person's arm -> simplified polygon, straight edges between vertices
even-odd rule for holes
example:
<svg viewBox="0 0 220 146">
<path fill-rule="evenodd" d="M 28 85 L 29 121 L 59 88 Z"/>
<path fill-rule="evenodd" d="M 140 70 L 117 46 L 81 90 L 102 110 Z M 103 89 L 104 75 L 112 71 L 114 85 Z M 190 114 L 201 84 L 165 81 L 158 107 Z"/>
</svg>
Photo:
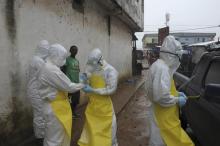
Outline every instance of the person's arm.
<svg viewBox="0 0 220 146">
<path fill-rule="evenodd" d="M 51 70 L 49 74 L 48 74 L 44 80 L 46 82 L 51 86 L 57 89 L 62 91 L 66 91 L 70 93 L 73 93 L 83 88 L 84 86 L 84 84 L 78 83 L 72 83 L 68 77 L 62 72 L 58 69 L 57 69 L 53 71 L 52 72 Z"/>
<path fill-rule="evenodd" d="M 158 70 L 153 73 L 154 78 L 153 79 L 153 101 L 159 104 L 164 107 L 168 107 L 177 104 L 178 100 L 178 97 L 176 97 L 170 94 L 171 82 L 171 78 L 169 72 L 167 68 L 162 68 L 158 67 L 157 69 Z"/>
</svg>

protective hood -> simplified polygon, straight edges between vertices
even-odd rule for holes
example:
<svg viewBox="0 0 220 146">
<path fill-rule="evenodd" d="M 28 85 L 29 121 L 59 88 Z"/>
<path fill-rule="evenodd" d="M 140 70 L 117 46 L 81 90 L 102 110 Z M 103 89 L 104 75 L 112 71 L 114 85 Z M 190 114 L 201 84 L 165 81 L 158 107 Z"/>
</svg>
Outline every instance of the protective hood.
<svg viewBox="0 0 220 146">
<path fill-rule="evenodd" d="M 66 50 L 62 45 L 58 44 L 53 44 L 49 49 L 49 53 L 47 58 L 47 62 L 48 61 L 52 63 L 58 67 L 60 67 L 64 65 L 66 61 L 66 59 L 68 56 L 68 54 Z"/>
<path fill-rule="evenodd" d="M 37 54 L 35 55 L 41 58 L 44 59 L 48 56 L 49 45 L 49 42 L 47 40 L 44 40 L 40 41 L 40 42 L 37 46 L 35 54 Z"/>
<path fill-rule="evenodd" d="M 92 73 L 92 72 L 101 70 L 103 66 L 104 59 L 102 55 L 102 53 L 100 49 L 97 48 L 95 49 L 89 54 L 86 68 L 86 72 L 88 73 Z"/>
<path fill-rule="evenodd" d="M 89 54 L 87 64 L 93 65 L 102 64 L 103 58 L 102 53 L 100 49 L 97 48 L 95 49 Z"/>
<path fill-rule="evenodd" d="M 176 70 L 177 70 L 180 64 L 180 59 L 182 56 L 182 55 L 184 52 L 180 43 L 181 42 L 179 42 L 172 36 L 168 36 L 165 38 L 160 50 L 160 57 L 169 67 L 172 75 Z"/>
</svg>

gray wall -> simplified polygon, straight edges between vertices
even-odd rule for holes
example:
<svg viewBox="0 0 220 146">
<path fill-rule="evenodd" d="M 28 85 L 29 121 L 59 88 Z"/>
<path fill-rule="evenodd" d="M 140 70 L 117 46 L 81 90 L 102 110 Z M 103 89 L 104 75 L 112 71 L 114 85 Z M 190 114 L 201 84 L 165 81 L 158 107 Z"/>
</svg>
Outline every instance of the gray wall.
<svg viewBox="0 0 220 146">
<path fill-rule="evenodd" d="M 117 18 L 111 15 L 111 32 L 109 37 L 107 15 L 104 9 L 94 1 L 88 0 L 85 1 L 84 9 L 84 13 L 81 13 L 72 8 L 71 0 L 14 0 L 0 0 L 0 51 L 0 117 L 0 146 L 3 138 L 7 141 L 7 137 L 14 136 L 32 124 L 30 104 L 26 96 L 26 71 L 29 61 L 32 57 L 37 44 L 41 39 L 46 39 L 51 43 L 60 43 L 69 50 L 70 45 L 74 44 L 79 47 L 79 52 L 78 56 L 80 63 L 80 67 L 83 72 L 87 57 L 90 51 L 94 48 L 100 48 L 103 52 L 103 54 L 107 61 L 111 64 L 119 71 L 121 79 L 131 76 L 131 54 L 132 50 L 131 41 L 131 31 L 127 25 Z M 28 133 L 27 130 L 23 133 Z"/>
<path fill-rule="evenodd" d="M 123 9 L 124 9 L 126 13 L 130 16 L 139 27 L 143 29 L 144 28 L 144 24 L 143 20 L 144 22 L 143 16 L 144 18 L 144 0 L 116 0 L 122 8 Z"/>
</svg>

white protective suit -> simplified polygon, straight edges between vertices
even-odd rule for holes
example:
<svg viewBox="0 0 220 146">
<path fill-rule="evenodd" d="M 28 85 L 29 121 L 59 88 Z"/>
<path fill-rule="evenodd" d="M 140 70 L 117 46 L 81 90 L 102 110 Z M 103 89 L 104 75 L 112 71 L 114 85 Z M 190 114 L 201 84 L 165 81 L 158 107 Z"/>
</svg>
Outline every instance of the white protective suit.
<svg viewBox="0 0 220 146">
<path fill-rule="evenodd" d="M 103 74 L 106 84 L 106 88 L 104 88 L 94 89 L 94 92 L 101 95 L 111 95 L 115 92 L 117 88 L 118 78 L 118 73 L 114 67 L 109 64 L 104 60 L 101 51 L 98 49 L 96 49 L 92 51 L 88 59 L 88 62 L 94 61 L 97 59 L 99 59 L 100 62 L 103 66 L 103 71 L 101 68 L 101 71 Z M 117 134 L 117 129 L 116 116 L 113 107 L 113 111 L 112 128 L 112 146 L 116 146 L 118 145 L 117 141 L 116 132 Z M 99 66 L 94 65 L 93 67 L 89 65 L 87 67 L 87 74 L 90 75 L 94 72 L 96 71 L 99 72 L 100 70 L 100 66 L 98 65 Z M 91 68 L 93 68 L 91 72 L 88 70 Z"/>
<path fill-rule="evenodd" d="M 44 142 L 44 146 L 69 146 L 69 144 L 63 144 L 64 140 L 66 136 L 64 127 L 63 126 L 57 118 L 54 113 L 50 104 L 50 100 L 51 101 L 55 100 L 58 91 L 65 91 L 71 93 L 75 92 L 79 90 L 84 87 L 84 85 L 80 83 L 79 84 L 73 83 L 69 80 L 69 79 L 60 69 L 60 67 L 64 65 L 67 57 L 68 57 L 67 52 L 65 48 L 59 44 L 53 44 L 49 49 L 49 54 L 46 60 L 46 64 L 45 65 L 42 69 L 39 76 L 40 86 L 40 92 L 41 96 L 44 101 L 43 106 L 44 106 L 44 110 L 43 110 L 46 121 L 45 137 Z"/>
<path fill-rule="evenodd" d="M 95 75 L 93 74 L 99 75 L 103 78 L 105 83 L 105 87 L 103 88 L 97 88 L 93 89 L 93 93 L 92 94 L 96 96 L 97 95 L 100 97 L 106 98 L 110 98 L 109 94 L 110 95 L 111 95 L 115 92 L 117 88 L 118 78 L 118 73 L 115 68 L 106 62 L 103 58 L 101 51 L 98 49 L 94 49 L 89 55 L 86 69 L 86 73 L 89 79 L 91 76 Z M 111 136 L 111 145 L 114 146 L 118 146 L 116 134 L 117 130 L 116 116 L 114 110 L 113 105 L 108 102 L 104 102 L 103 104 L 107 106 L 105 108 L 109 108 L 109 106 L 111 106 L 112 114 L 111 125 L 112 123 Z M 86 115 L 88 111 L 88 117 L 86 116 L 86 121 L 91 121 L 88 123 L 93 123 L 92 119 L 87 119 L 90 117 L 96 116 L 94 115 L 99 115 L 99 113 L 95 113 L 91 114 L 90 110 L 94 111 L 90 109 L 94 109 L 92 101 L 87 104 L 91 107 L 89 109 L 87 105 L 87 108 Z M 93 135 L 94 139 L 90 141 L 93 141 L 95 138 L 94 137 L 99 136 L 101 131 L 92 129 L 92 130 L 96 131 L 91 133 L 98 133 Z M 84 137 L 88 132 L 84 126 L 84 129 L 82 133 L 80 141 L 81 141 L 83 135 Z M 88 143 L 84 145 L 97 145 L 96 141 L 95 143 L 88 142 Z M 98 122 L 93 124 L 96 124 L 99 122 L 99 118 L 96 117 L 96 122 Z M 105 109 L 100 109 L 101 112 L 103 110 L 104 114 L 106 112 Z M 100 120 L 102 120 L 102 115 L 100 115 Z M 91 135 L 87 136 L 85 137 L 91 137 Z M 96 104 L 95 101 L 94 104 Z M 101 107 L 104 108 L 103 106 Z"/>
<path fill-rule="evenodd" d="M 150 137 L 149 142 L 149 146 L 166 146 L 166 145 L 161 135 L 160 130 L 155 119 L 155 114 L 154 107 L 156 103 L 162 107 L 170 107 L 177 104 L 178 102 L 178 97 L 176 97 L 170 94 L 171 86 L 171 81 L 173 77 L 174 72 L 177 70 L 180 64 L 179 59 L 183 53 L 184 52 L 182 49 L 181 45 L 178 41 L 177 42 L 173 36 L 169 36 L 167 37 L 166 37 L 161 48 L 160 53 L 160 59 L 159 59 L 152 64 L 150 68 L 145 86 L 147 91 L 147 96 L 150 100 L 152 103 L 150 108 L 149 109 L 149 115 L 148 119 L 149 123 Z"/>
<path fill-rule="evenodd" d="M 33 124 L 35 136 L 37 138 L 44 138 L 45 122 L 42 111 L 42 97 L 41 99 L 38 89 L 39 91 L 39 83 L 37 79 L 37 77 L 41 68 L 45 63 L 45 60 L 43 60 L 47 57 L 48 53 L 49 45 L 48 41 L 44 40 L 42 40 L 38 45 L 34 56 L 31 62 L 27 71 L 27 81 L 28 79 L 27 88 L 27 95 L 31 102 L 33 110 Z"/>
<path fill-rule="evenodd" d="M 102 72 L 104 76 L 106 83 L 106 88 L 104 88 L 94 89 L 94 92 L 101 95 L 109 95 L 113 94 L 116 90 L 117 89 L 118 77 L 118 73 L 115 69 L 114 67 L 109 64 L 104 60 L 101 52 L 100 49 L 94 49 L 90 54 L 88 58 L 88 62 L 86 68 L 86 74 L 90 77 L 92 73 L 97 72 Z M 98 64 L 96 63 L 97 61 L 98 63 Z"/>
</svg>

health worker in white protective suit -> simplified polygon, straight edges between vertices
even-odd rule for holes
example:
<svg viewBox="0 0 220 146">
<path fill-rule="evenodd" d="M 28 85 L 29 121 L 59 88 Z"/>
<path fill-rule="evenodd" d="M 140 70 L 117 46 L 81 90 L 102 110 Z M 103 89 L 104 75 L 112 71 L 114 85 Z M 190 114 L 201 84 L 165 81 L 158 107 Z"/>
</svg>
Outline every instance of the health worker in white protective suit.
<svg viewBox="0 0 220 146">
<path fill-rule="evenodd" d="M 68 57 L 66 49 L 62 45 L 58 44 L 50 45 L 48 57 L 46 58 L 46 62 L 44 67 L 42 67 L 39 77 L 40 87 L 39 91 L 44 102 L 43 105 L 43 113 L 45 117 L 45 121 L 46 127 L 45 131 L 44 146 L 69 146 L 71 137 L 72 125 L 72 113 L 70 105 L 68 101 L 68 92 L 72 93 L 77 91 L 84 87 L 84 85 L 80 83 L 79 84 L 73 83 L 68 78 L 59 68 L 64 65 L 67 57 Z"/>
<path fill-rule="evenodd" d="M 38 73 L 39 75 L 40 70 L 45 63 L 45 59 L 47 56 L 48 55 L 49 43 L 47 40 L 42 40 L 37 46 L 35 53 L 35 54 L 29 65 L 27 72 L 27 82 L 28 80 L 27 87 L 27 95 L 31 102 L 33 111 L 33 124 L 35 137 L 38 139 L 38 142 L 41 142 L 44 137 L 45 123 L 45 121 L 43 117 L 42 108 L 42 99 L 39 93 L 39 83 L 37 79 Z"/>
<path fill-rule="evenodd" d="M 113 106 L 110 95 L 114 93 L 117 88 L 118 76 L 118 72 L 109 64 L 104 60 L 101 51 L 98 49 L 94 49 L 90 54 L 88 58 L 86 70 L 86 76 L 81 76 L 81 80 L 88 80 L 89 85 L 84 88 L 84 92 L 88 93 L 89 101 L 86 110 L 85 114 L 86 118 L 83 131 L 80 139 L 78 142 L 79 146 L 118 146 L 116 135 L 117 127 L 116 122 L 116 118 Z"/>
<path fill-rule="evenodd" d="M 179 108 L 183 106 L 186 102 L 187 98 L 184 93 L 178 92 L 177 91 L 174 84 L 173 75 L 178 68 L 180 64 L 180 58 L 184 52 L 180 43 L 172 36 L 167 36 L 164 41 L 160 50 L 160 59 L 157 59 L 151 66 L 149 70 L 148 77 L 146 83 L 146 89 L 149 93 L 147 95 L 152 103 L 150 109 L 149 107 L 150 113 L 148 118 L 149 120 L 149 127 L 150 133 L 149 146 L 195 146 L 191 140 L 181 127 L 181 124 L 179 118 Z"/>
</svg>

